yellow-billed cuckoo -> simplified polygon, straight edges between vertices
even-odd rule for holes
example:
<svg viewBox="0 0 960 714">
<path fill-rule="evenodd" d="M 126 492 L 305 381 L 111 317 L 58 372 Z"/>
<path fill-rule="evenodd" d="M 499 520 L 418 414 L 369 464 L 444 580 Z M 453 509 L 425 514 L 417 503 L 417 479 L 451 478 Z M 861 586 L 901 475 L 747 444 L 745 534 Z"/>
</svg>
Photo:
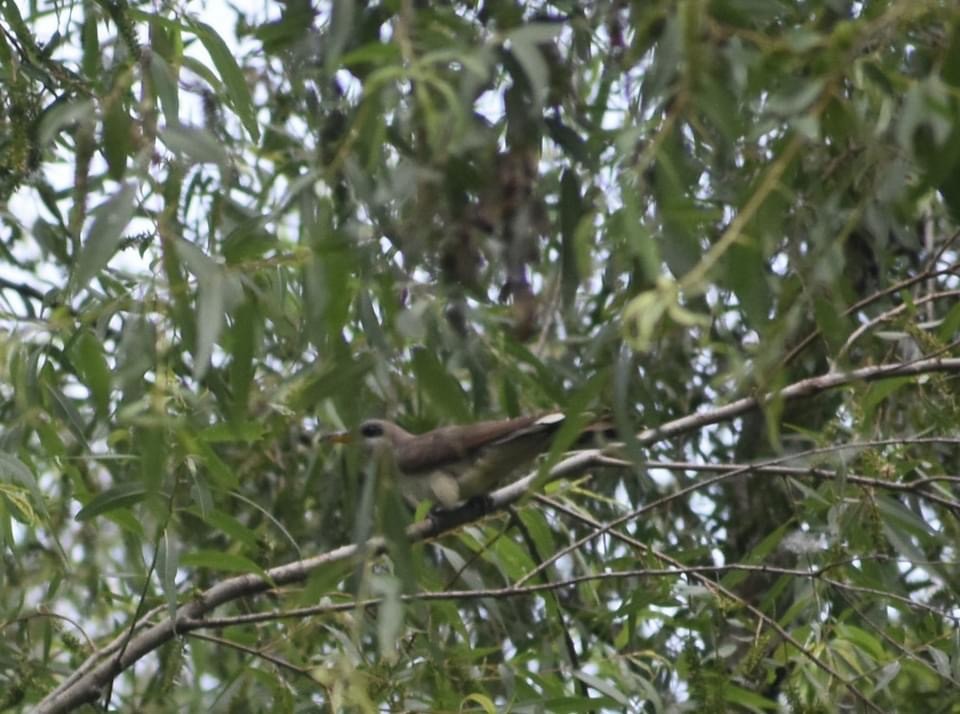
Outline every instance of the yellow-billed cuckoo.
<svg viewBox="0 0 960 714">
<path fill-rule="evenodd" d="M 541 416 L 529 416 L 437 428 L 422 434 L 413 434 L 390 421 L 379 419 L 366 420 L 360 424 L 358 432 L 363 445 L 395 472 L 397 490 L 408 502 L 415 503 L 428 499 L 448 509 L 466 500 L 485 494 L 517 472 L 530 466 L 535 458 L 549 448 L 553 437 L 565 420 L 563 413 L 552 413 Z M 612 434 L 612 426 L 606 422 L 598 422 L 585 428 L 584 434 Z M 328 435 L 327 440 L 342 443 L 353 441 L 353 436 L 349 431 Z"/>
</svg>

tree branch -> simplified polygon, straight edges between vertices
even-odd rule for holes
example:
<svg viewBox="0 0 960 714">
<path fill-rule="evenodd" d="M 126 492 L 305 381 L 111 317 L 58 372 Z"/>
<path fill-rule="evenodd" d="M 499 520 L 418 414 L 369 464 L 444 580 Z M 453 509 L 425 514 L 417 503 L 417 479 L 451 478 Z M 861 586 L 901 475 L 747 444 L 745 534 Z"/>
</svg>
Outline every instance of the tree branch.
<svg viewBox="0 0 960 714">
<path fill-rule="evenodd" d="M 778 390 L 759 397 L 746 397 L 717 408 L 707 410 L 668 422 L 656 428 L 647 429 L 639 433 L 636 438 L 640 445 L 646 445 L 709 425 L 735 418 L 760 407 L 776 399 L 790 400 L 809 397 L 836 388 L 859 382 L 868 382 L 903 376 L 916 376 L 921 374 L 937 372 L 960 372 L 960 358 L 933 357 L 909 362 L 872 366 L 845 372 L 833 372 L 799 381 Z"/>
<path fill-rule="evenodd" d="M 325 553 L 268 570 L 269 582 L 253 574 L 229 578 L 209 588 L 194 599 L 180 606 L 172 617 L 147 627 L 132 637 L 119 655 L 104 655 L 116 651 L 116 643 L 90 656 L 75 673 L 40 702 L 36 710 L 41 714 L 66 711 L 97 699 L 106 685 L 127 668 L 183 631 L 184 624 L 202 619 L 219 606 L 240 598 L 264 593 L 273 587 L 303 581 L 315 570 L 329 564 L 353 558 L 360 552 L 383 553 L 386 542 L 378 536 L 361 545 L 353 544 L 340 547 Z M 934 372 L 960 371 L 960 359 L 937 357 L 912 362 L 874 366 L 843 373 L 831 373 L 797 382 L 767 395 L 739 399 L 727 405 L 681 418 L 639 433 L 636 440 L 645 445 L 739 416 L 776 398 L 795 399 L 810 396 L 853 383 Z M 533 473 L 494 492 L 483 506 L 473 504 L 445 513 L 440 517 L 413 524 L 407 530 L 407 536 L 414 542 L 430 539 L 512 504 L 524 496 L 539 474 Z M 603 450 L 587 450 L 568 457 L 551 469 L 549 478 L 567 477 L 596 466 L 621 466 L 626 463 L 609 457 Z M 608 530 L 638 514 L 634 513 L 603 526 Z M 140 629 L 142 621 L 128 628 L 132 633 Z M 730 477 L 735 471 L 723 474 L 715 479 Z M 657 507 L 657 501 L 641 510 Z M 547 566 L 556 559 L 551 557 L 544 562 Z"/>
<path fill-rule="evenodd" d="M 819 580 L 835 588 L 890 599 L 911 608 L 960 624 L 960 617 L 951 613 L 895 593 L 886 592 L 842 582 L 824 576 L 832 570 L 850 564 L 856 560 L 870 560 L 867 555 L 808 569 L 789 568 L 763 564 L 735 563 L 720 565 L 678 565 L 667 568 L 644 568 L 596 573 L 568 577 L 560 580 L 542 582 L 529 585 L 513 585 L 497 588 L 462 590 L 426 591 L 399 596 L 404 603 L 431 601 L 491 599 L 503 599 L 552 592 L 588 582 L 633 578 L 687 576 L 699 574 L 717 577 L 730 572 L 742 572 L 781 575 Z M 358 608 L 368 608 L 383 604 L 382 596 L 359 600 L 351 599 L 341 603 L 327 603 L 307 607 L 251 613 L 241 615 L 201 619 L 182 623 L 181 631 L 224 628 L 290 619 L 297 619 L 354 611 Z M 658 552 L 624 534 L 614 531 L 611 535 L 656 556 Z M 553 501 L 550 506 L 569 515 L 576 515 Z M 896 560 L 878 554 L 873 560 Z"/>
</svg>

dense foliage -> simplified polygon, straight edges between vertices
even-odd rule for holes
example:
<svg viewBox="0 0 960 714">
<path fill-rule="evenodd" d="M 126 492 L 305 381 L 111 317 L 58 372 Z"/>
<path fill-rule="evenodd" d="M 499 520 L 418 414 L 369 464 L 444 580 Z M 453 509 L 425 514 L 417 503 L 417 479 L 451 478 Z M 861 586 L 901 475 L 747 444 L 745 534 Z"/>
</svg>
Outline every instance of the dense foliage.
<svg viewBox="0 0 960 714">
<path fill-rule="evenodd" d="M 0 709 L 57 711 L 91 700 L 124 710 L 335 711 L 960 711 L 957 542 L 960 531 L 959 279 L 960 159 L 960 11 L 947 0 L 419 1 L 211 4 L 32 0 L 0 4 L 0 311 Z M 581 417 L 608 412 L 624 442 L 549 480 L 546 467 L 514 505 L 439 534 L 402 530 L 416 519 L 359 453 L 315 437 L 384 414 L 411 430 L 560 408 Z"/>
</svg>

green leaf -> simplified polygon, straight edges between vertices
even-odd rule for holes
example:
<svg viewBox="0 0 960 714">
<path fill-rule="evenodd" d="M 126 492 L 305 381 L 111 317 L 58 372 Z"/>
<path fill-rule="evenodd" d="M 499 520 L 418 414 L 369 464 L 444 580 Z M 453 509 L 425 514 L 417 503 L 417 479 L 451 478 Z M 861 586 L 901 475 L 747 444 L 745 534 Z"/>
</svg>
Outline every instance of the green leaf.
<svg viewBox="0 0 960 714">
<path fill-rule="evenodd" d="M 749 710 L 775 710 L 779 709 L 777 703 L 761 695 L 728 682 L 723 685 L 723 698 L 727 701 Z"/>
<path fill-rule="evenodd" d="M 533 569 L 534 565 L 528 553 L 515 541 L 509 538 L 498 538 L 489 552 L 494 558 L 496 564 L 504 574 L 506 581 L 513 581 L 517 580 Z"/>
<path fill-rule="evenodd" d="M 197 444 L 197 452 L 202 457 L 204 465 L 216 485 L 224 489 L 231 489 L 236 488 L 239 484 L 239 480 L 235 471 L 232 467 L 223 461 L 216 452 L 210 446 L 201 442 Z"/>
<path fill-rule="evenodd" d="M 945 652 L 931 645 L 926 645 L 926 651 L 931 657 L 938 672 L 945 678 L 950 678 L 954 673 L 950 665 L 950 659 Z"/>
<path fill-rule="evenodd" d="M 532 22 L 513 29 L 505 35 L 510 42 L 521 42 L 536 45 L 551 42 L 557 37 L 564 28 L 563 24 L 556 22 Z"/>
<path fill-rule="evenodd" d="M 622 707 L 628 706 L 628 698 L 620 689 L 615 686 L 615 681 L 609 680 L 593 675 L 581 670 L 577 670 L 572 674 L 576 677 L 592 688 L 617 702 Z"/>
<path fill-rule="evenodd" d="M 85 10 L 81 29 L 82 67 L 84 76 L 97 82 L 101 77 L 100 70 L 102 66 L 102 56 L 97 29 L 97 13 L 91 6 Z"/>
<path fill-rule="evenodd" d="M 955 14 L 946 50 L 942 57 L 941 72 L 944 82 L 950 86 L 956 88 L 960 88 L 960 20 Z"/>
<path fill-rule="evenodd" d="M 861 408 L 863 412 L 863 419 L 867 424 L 872 423 L 875 410 L 882 402 L 901 388 L 910 384 L 915 380 L 911 377 L 893 377 L 871 383 L 861 401 Z"/>
<path fill-rule="evenodd" d="M 542 401 L 555 404 L 559 404 L 565 399 L 566 392 L 560 380 L 560 376 L 551 369 L 524 345 L 514 340 L 505 339 L 503 346 L 503 354 L 498 356 L 502 364 L 513 368 L 507 378 L 511 379 L 520 390 L 527 393 L 527 399 L 535 403 Z M 520 369 L 521 365 L 526 365 L 533 369 L 533 374 L 528 376 L 526 370 Z"/>
<path fill-rule="evenodd" d="M 260 441 L 268 430 L 262 422 L 246 421 L 215 424 L 200 431 L 197 436 L 202 441 L 206 443 L 218 443 L 243 442 L 250 444 Z"/>
<path fill-rule="evenodd" d="M 415 348 L 412 357 L 412 366 L 418 385 L 432 405 L 438 409 L 442 415 L 454 421 L 463 422 L 470 420 L 469 402 L 467 396 L 458 380 L 442 365 L 433 352 L 424 348 Z"/>
<path fill-rule="evenodd" d="M 342 52 L 354 34 L 354 21 L 356 9 L 356 0 L 333 0 L 329 29 L 324 47 L 324 63 L 327 72 L 332 75 L 336 69 Z"/>
<path fill-rule="evenodd" d="M 870 657 L 879 662 L 884 660 L 886 656 L 883 644 L 875 637 L 865 630 L 857 626 L 845 623 L 838 623 L 836 627 L 837 635 L 846 639 L 853 643 Z"/>
<path fill-rule="evenodd" d="M 245 78 L 230 49 L 212 27 L 202 22 L 192 21 L 191 28 L 203 44 L 210 55 L 227 89 L 227 95 L 233 107 L 253 141 L 259 141 L 259 131 L 252 99 Z"/>
<path fill-rule="evenodd" d="M 772 113 L 787 117 L 792 117 L 808 108 L 820 95 L 826 83 L 826 78 L 817 76 L 812 78 L 788 82 L 787 90 L 771 95 L 767 103 L 767 110 Z"/>
<path fill-rule="evenodd" d="M 843 309 L 833 301 L 821 296 L 817 296 L 814 301 L 814 312 L 818 328 L 829 346 L 832 353 L 836 353 L 843 345 L 850 331 L 847 319 L 843 315 Z"/>
<path fill-rule="evenodd" d="M 178 566 L 178 549 L 169 529 L 165 529 L 160 544 L 157 566 L 164 594 L 166 598 L 169 617 L 174 617 L 176 612 L 178 594 L 176 586 L 176 574 Z"/>
<path fill-rule="evenodd" d="M 593 168 L 595 163 L 594 156 L 589 150 L 585 141 L 577 131 L 566 125 L 557 117 L 550 117 L 544 120 L 550 136 L 562 149 L 566 155 Z"/>
<path fill-rule="evenodd" d="M 899 661 L 894 660 L 882 667 L 875 683 L 875 688 L 877 691 L 884 690 L 895 677 L 900 673 L 902 665 Z M 941 673 L 945 677 L 949 678 L 951 674 Z"/>
<path fill-rule="evenodd" d="M 47 368 L 48 364 L 44 369 L 42 377 L 46 395 L 48 399 L 47 404 L 49 411 L 65 424 L 79 442 L 86 445 L 86 437 L 84 420 L 76 408 L 73 401 L 69 398 L 57 387 L 52 384 L 55 379 Z"/>
<path fill-rule="evenodd" d="M 206 568 L 217 571 L 255 574 L 268 581 L 269 577 L 264 569 L 250 559 L 240 555 L 214 550 L 208 550 L 204 549 L 191 552 L 182 556 L 179 564 L 184 567 Z"/>
<path fill-rule="evenodd" d="M 540 464 L 538 477 L 531 487 L 531 491 L 540 489 L 546 481 L 550 469 L 559 462 L 564 453 L 572 447 L 588 422 L 593 418 L 593 414 L 587 410 L 590 405 L 595 403 L 609 382 L 613 371 L 610 367 L 599 370 L 588 380 L 567 396 L 563 404 L 563 410 L 566 418 L 554 436 L 550 450 Z"/>
<path fill-rule="evenodd" d="M 574 714 L 582 712 L 613 711 L 620 709 L 623 705 L 611 697 L 581 697 L 554 697 L 537 701 L 534 708 L 542 707 L 544 711 L 551 712 L 551 714 Z"/>
<path fill-rule="evenodd" d="M 340 57 L 340 64 L 346 67 L 351 67 L 370 64 L 376 67 L 395 65 L 401 61 L 400 47 L 395 43 L 371 42 L 349 52 Z"/>
<path fill-rule="evenodd" d="M 225 283 L 222 271 L 213 271 L 205 278 L 200 279 L 198 300 L 197 329 L 197 343 L 194 355 L 193 375 L 195 379 L 202 379 L 209 366 L 214 347 L 225 322 Z"/>
<path fill-rule="evenodd" d="M 127 91 L 123 91 L 117 96 L 107 101 L 104 108 L 103 125 L 103 150 L 107 163 L 109 176 L 118 182 L 122 179 L 126 171 L 127 159 L 133 151 L 132 121 L 122 99 Z"/>
<path fill-rule="evenodd" d="M 212 274 L 220 270 L 220 266 L 197 246 L 185 240 L 179 240 L 176 244 L 176 253 L 194 275 L 201 281 L 205 280 Z"/>
<path fill-rule="evenodd" d="M 726 270 L 726 276 L 728 283 L 738 298 L 749 325 L 758 331 L 768 325 L 773 299 L 768 283 L 768 277 L 764 257 L 756 241 L 736 243 L 729 248 L 723 260 Z"/>
<path fill-rule="evenodd" d="M 350 284 L 350 277 L 355 268 L 356 256 L 332 238 L 329 243 L 317 248 L 313 257 L 304 268 L 304 287 L 307 317 L 311 324 L 318 331 L 314 341 L 322 345 L 324 337 L 339 335 L 348 318 L 350 307 L 356 288 Z"/>
<path fill-rule="evenodd" d="M 167 476 L 167 456 L 169 452 L 168 441 L 168 431 L 161 426 L 150 424 L 137 429 L 135 444 L 139 451 L 140 467 L 142 481 L 149 494 L 158 494 Z"/>
<path fill-rule="evenodd" d="M 104 354 L 102 343 L 91 332 L 84 330 L 74 344 L 73 351 L 73 360 L 79 371 L 81 377 L 91 392 L 98 413 L 101 417 L 105 417 L 109 410 L 109 404 L 111 385 L 111 373 Z"/>
<path fill-rule="evenodd" d="M 43 495 L 31 470 L 18 458 L 10 454 L 0 452 L 0 477 L 6 476 L 26 487 L 42 509 L 44 506 Z"/>
<path fill-rule="evenodd" d="M 27 489 L 7 484 L 0 482 L 0 495 L 6 500 L 11 512 L 12 516 L 22 523 L 34 527 L 41 525 L 41 521 L 37 516 L 31 504 Z M 2 520 L 2 515 L 0 515 L 0 520 Z M 0 542 L 4 542 L 1 537 Z"/>
<path fill-rule="evenodd" d="M 462 700 L 460 707 L 460 711 L 469 711 L 473 707 L 466 707 L 467 704 L 476 704 L 480 706 L 486 714 L 495 714 L 497 709 L 493 701 L 487 696 L 477 693 L 471 693 Z"/>
<path fill-rule="evenodd" d="M 224 171 L 229 165 L 229 158 L 220 141 L 207 129 L 177 125 L 165 128 L 160 135 L 161 140 L 174 152 L 192 159 L 196 164 L 211 163 L 217 164 Z"/>
<path fill-rule="evenodd" d="M 114 510 L 127 508 L 144 500 L 147 490 L 144 484 L 138 481 L 119 484 L 98 494 L 85 504 L 75 516 L 75 520 L 83 522 Z"/>
<path fill-rule="evenodd" d="M 245 422 L 252 384 L 257 367 L 255 360 L 262 336 L 263 317 L 253 300 L 246 300 L 237 309 L 230 332 L 231 358 L 228 370 L 232 394 L 231 415 L 232 432 L 241 435 L 243 439 L 250 442 L 259 440 L 262 436 L 264 429 L 262 424 Z"/>
<path fill-rule="evenodd" d="M 944 318 L 943 322 L 937 332 L 937 336 L 943 341 L 947 341 L 952 339 L 954 335 L 960 332 L 960 301 L 959 301 L 951 307 Z"/>
<path fill-rule="evenodd" d="M 88 283 L 107 263 L 115 252 L 121 240 L 123 231 L 133 217 L 135 209 L 136 186 L 132 183 L 124 183 L 114 195 L 94 210 L 94 219 L 83 241 L 74 269 L 71 281 L 72 288 L 74 292 L 84 289 Z"/>
<path fill-rule="evenodd" d="M 405 607 L 400 596 L 401 592 L 400 582 L 398 578 L 388 575 L 380 575 L 373 578 L 371 584 L 373 593 L 383 598 L 378 608 L 377 619 L 377 632 L 378 648 L 381 658 L 389 662 L 398 659 L 397 644 L 403 634 L 404 615 Z"/>
<path fill-rule="evenodd" d="M 179 436 L 187 452 L 200 458 L 214 484 L 219 487 L 228 490 L 236 487 L 240 483 L 234 470 L 224 462 L 208 443 L 198 440 L 192 432 L 180 431 Z"/>
<path fill-rule="evenodd" d="M 258 537 L 256 533 L 229 514 L 219 510 L 213 510 L 205 514 L 199 508 L 194 506 L 187 510 L 202 519 L 207 523 L 224 534 L 229 540 L 239 543 L 246 547 L 254 550 L 259 547 Z"/>
<path fill-rule="evenodd" d="M 551 42 L 563 27 L 558 23 L 532 23 L 518 28 L 507 34 L 510 51 L 520 65 L 529 82 L 535 103 L 539 105 L 543 103 L 549 89 L 550 69 L 538 45 L 542 43 Z"/>
<path fill-rule="evenodd" d="M 149 69 L 152 86 L 161 106 L 168 127 L 179 126 L 179 90 L 176 76 L 167 61 L 161 56 L 155 53 L 151 56 Z"/>
<path fill-rule="evenodd" d="M 37 142 L 39 146 L 45 148 L 59 133 L 64 128 L 84 119 L 88 120 L 96 115 L 96 108 L 92 100 L 84 99 L 73 101 L 58 103 L 43 113 L 37 134 Z"/>
<path fill-rule="evenodd" d="M 363 378 L 372 368 L 372 362 L 369 355 L 364 354 L 345 364 L 337 364 L 327 370 L 309 375 L 302 386 L 291 395 L 288 406 L 297 411 L 313 408 L 324 400 L 330 398 L 356 395 L 362 387 Z"/>
<path fill-rule="evenodd" d="M 553 533 L 542 510 L 538 508 L 527 508 L 519 511 L 518 515 L 529 533 L 538 551 L 541 555 L 555 552 L 555 541 Z"/>
<path fill-rule="evenodd" d="M 774 530 L 752 549 L 742 562 L 749 564 L 760 564 L 764 562 L 769 554 L 773 552 L 781 543 L 788 531 L 795 526 L 791 521 L 787 521 Z M 721 585 L 728 589 L 734 589 L 750 574 L 746 571 L 730 571 L 721 580 Z"/>
<path fill-rule="evenodd" d="M 576 298 L 581 280 L 581 275 L 576 242 L 579 224 L 585 212 L 578 179 L 575 172 L 569 169 L 561 175 L 560 220 L 562 246 L 561 253 L 561 292 L 565 306 L 570 307 Z"/>
<path fill-rule="evenodd" d="M 200 77 L 212 87 L 219 88 L 221 83 L 216 74 L 206 65 L 190 54 L 184 56 L 182 60 L 184 68 Z"/>
</svg>

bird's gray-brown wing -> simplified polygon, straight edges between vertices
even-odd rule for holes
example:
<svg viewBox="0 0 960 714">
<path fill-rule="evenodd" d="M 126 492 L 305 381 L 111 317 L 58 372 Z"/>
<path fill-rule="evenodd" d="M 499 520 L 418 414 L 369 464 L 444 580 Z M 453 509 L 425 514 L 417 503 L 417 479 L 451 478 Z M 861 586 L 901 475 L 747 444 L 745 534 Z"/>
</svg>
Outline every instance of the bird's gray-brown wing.
<svg viewBox="0 0 960 714">
<path fill-rule="evenodd" d="M 521 469 L 528 467 L 537 456 L 548 448 L 554 433 L 563 421 L 562 413 L 538 417 L 526 417 L 500 422 L 483 422 L 464 432 L 440 432 L 440 437 L 451 447 L 449 464 L 443 470 L 456 479 L 459 499 L 464 500 L 487 493 Z"/>
<path fill-rule="evenodd" d="M 442 427 L 405 441 L 396 449 L 397 464 L 404 473 L 415 478 L 418 473 L 429 477 L 435 482 L 430 487 L 439 501 L 463 500 L 486 493 L 521 470 L 529 467 L 537 456 L 548 449 L 557 430 L 563 425 L 565 418 L 562 413 L 550 413 L 545 415 L 476 423 L 465 427 L 456 426 Z M 596 429 L 587 426 L 584 437 L 607 432 L 612 424 L 599 422 Z M 438 492 L 438 484 L 443 486 L 444 497 Z"/>
<path fill-rule="evenodd" d="M 494 442 L 526 428 L 537 421 L 537 417 L 520 417 L 515 419 L 474 423 L 466 427 L 456 426 L 442 427 L 411 438 L 398 445 L 396 456 L 398 465 L 404 472 L 412 474 L 431 471 L 437 468 L 442 468 L 475 458 L 480 450 Z"/>
<path fill-rule="evenodd" d="M 505 481 L 517 475 L 518 471 L 528 469 L 539 455 L 549 449 L 553 437 L 565 420 L 564 414 L 554 413 L 539 417 L 482 447 L 471 467 L 458 477 L 461 498 L 468 498 L 489 492 Z"/>
<path fill-rule="evenodd" d="M 549 450 L 556 433 L 565 422 L 565 416 L 561 413 L 552 413 L 541 416 L 480 448 L 476 458 L 469 469 L 458 476 L 460 497 L 464 499 L 489 492 L 506 480 L 517 475 L 518 471 L 529 469 L 537 456 Z M 616 435 L 612 422 L 601 420 L 587 425 L 572 446 L 576 448 L 595 447 Z"/>
</svg>

